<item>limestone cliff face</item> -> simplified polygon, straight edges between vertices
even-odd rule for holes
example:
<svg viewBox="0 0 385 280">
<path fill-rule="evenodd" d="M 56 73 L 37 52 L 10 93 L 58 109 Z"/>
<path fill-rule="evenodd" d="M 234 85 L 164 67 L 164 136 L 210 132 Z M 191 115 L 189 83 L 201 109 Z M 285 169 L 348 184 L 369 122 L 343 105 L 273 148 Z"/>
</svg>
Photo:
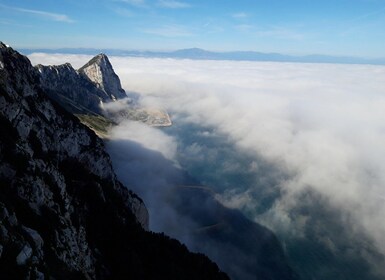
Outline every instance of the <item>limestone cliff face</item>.
<svg viewBox="0 0 385 280">
<path fill-rule="evenodd" d="M 116 75 L 108 58 L 105 54 L 100 54 L 96 56 L 85 65 L 79 69 L 79 73 L 89 79 L 96 84 L 98 88 L 105 92 L 108 97 L 112 100 L 127 97 L 126 92 L 122 89 L 119 77 Z"/>
<path fill-rule="evenodd" d="M 36 68 L 39 72 L 41 77 L 41 84 L 45 92 L 69 112 L 78 115 L 99 115 L 107 118 L 112 122 L 119 122 L 126 119 L 142 122 L 152 126 L 171 126 L 172 123 L 168 113 L 162 110 L 142 108 L 127 98 L 127 106 L 116 111 L 103 111 L 103 104 L 127 97 L 126 92 L 122 89 L 119 77 L 115 73 L 111 64 L 107 56 L 103 54 L 99 54 L 92 59 L 77 71 L 68 62 L 62 65 L 50 66 L 37 65 Z"/>
<path fill-rule="evenodd" d="M 80 69 L 76 70 L 68 63 L 62 65 L 50 66 L 37 65 L 36 68 L 39 72 L 41 77 L 41 85 L 47 94 L 61 105 L 68 111 L 72 113 L 89 114 L 97 114 L 104 115 L 101 106 L 104 103 L 114 101 L 118 99 L 127 97 L 126 92 L 122 89 L 119 77 L 115 73 L 106 55 L 102 54 L 96 56 Z"/>
<path fill-rule="evenodd" d="M 144 279 L 155 279 L 157 275 L 162 275 L 166 278 L 181 278 L 181 271 L 188 273 L 197 279 L 226 279 L 225 275 L 219 272 L 217 266 L 204 257 L 191 254 L 176 241 L 145 231 L 148 227 L 148 216 L 147 211 L 141 199 L 131 192 L 116 179 L 108 154 L 104 150 L 104 144 L 93 132 L 84 126 L 73 116 L 47 98 L 41 86 L 42 72 L 31 66 L 29 60 L 0 42 L 0 276 L 5 279 L 115 279 L 119 278 Z M 70 65 L 63 65 L 61 71 L 77 80 L 76 74 Z"/>
<path fill-rule="evenodd" d="M 105 92 L 99 89 L 88 79 L 81 75 L 68 63 L 56 66 L 49 66 L 37 65 L 36 67 L 40 74 L 41 80 L 41 84 L 45 92 L 46 93 L 69 111 L 73 113 L 86 113 L 90 111 L 94 113 L 101 113 L 100 106 L 101 102 L 106 101 L 110 101 L 109 97 L 105 93 Z"/>
</svg>

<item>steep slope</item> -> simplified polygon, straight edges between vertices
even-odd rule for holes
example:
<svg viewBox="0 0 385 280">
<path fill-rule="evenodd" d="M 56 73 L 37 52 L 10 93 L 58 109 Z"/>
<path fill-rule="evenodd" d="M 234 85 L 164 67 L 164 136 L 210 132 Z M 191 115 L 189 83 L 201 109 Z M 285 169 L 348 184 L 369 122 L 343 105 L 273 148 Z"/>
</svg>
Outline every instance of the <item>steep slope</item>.
<svg viewBox="0 0 385 280">
<path fill-rule="evenodd" d="M 119 77 L 116 75 L 108 58 L 105 54 L 99 54 L 92 59 L 85 65 L 79 69 L 79 73 L 89 79 L 96 84 L 98 88 L 105 92 L 108 97 L 112 100 L 114 100 L 127 97 L 124 90 L 122 89 Z"/>
<path fill-rule="evenodd" d="M 68 62 L 62 65 L 50 66 L 37 65 L 36 67 L 40 73 L 41 79 L 41 84 L 44 90 L 50 97 L 54 99 L 68 111 L 72 113 L 91 114 L 103 114 L 101 107 L 102 103 L 110 102 L 119 99 L 127 97 L 126 92 L 122 89 L 119 77 L 115 73 L 106 55 L 100 54 L 91 59 L 89 62 L 77 71 Z"/>
<path fill-rule="evenodd" d="M 49 66 L 37 65 L 36 67 L 40 73 L 41 79 L 41 84 L 45 92 L 46 93 L 60 104 L 68 111 L 72 113 L 97 114 L 102 114 L 100 107 L 101 102 L 107 102 L 112 100 L 104 91 L 96 87 L 94 83 L 87 78 L 80 74 L 68 63 L 56 66 Z"/>
<path fill-rule="evenodd" d="M 219 272 L 218 267 L 204 256 L 190 253 L 177 241 L 162 235 L 152 233 L 144 230 L 148 225 L 148 214 L 142 200 L 128 190 L 117 180 L 112 168 L 109 156 L 105 153 L 103 143 L 94 133 L 84 126 L 74 117 L 48 99 L 40 86 L 40 74 L 31 65 L 28 59 L 0 42 L 0 274 L 2 279 L 180 279 L 227 279 L 226 275 Z M 73 75 L 72 70 L 66 65 L 69 75 Z"/>
<path fill-rule="evenodd" d="M 167 112 L 157 109 L 142 108 L 129 99 L 124 100 L 131 104 L 123 109 L 117 111 L 111 110 L 103 110 L 104 104 L 128 97 L 122 88 L 119 77 L 115 73 L 111 64 L 107 56 L 103 54 L 99 54 L 93 58 L 77 71 L 68 63 L 61 65 L 52 66 L 36 65 L 36 68 L 39 72 L 41 76 L 41 85 L 46 93 L 69 112 L 76 115 L 85 124 L 97 132 L 99 136 L 107 136 L 107 129 L 110 125 L 123 119 L 128 119 L 142 122 L 152 126 L 170 126 L 172 122 Z"/>
</svg>

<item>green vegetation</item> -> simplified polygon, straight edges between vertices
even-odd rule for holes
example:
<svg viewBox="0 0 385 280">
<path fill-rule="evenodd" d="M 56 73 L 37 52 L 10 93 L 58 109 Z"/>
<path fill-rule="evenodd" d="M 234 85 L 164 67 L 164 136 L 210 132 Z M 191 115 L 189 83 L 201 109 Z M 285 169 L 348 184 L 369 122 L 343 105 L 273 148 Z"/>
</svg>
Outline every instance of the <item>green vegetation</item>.
<svg viewBox="0 0 385 280">
<path fill-rule="evenodd" d="M 100 115 L 88 114 L 75 114 L 76 117 L 85 125 L 94 131 L 99 137 L 103 138 L 107 137 L 109 128 L 117 124 L 112 121 Z"/>
</svg>

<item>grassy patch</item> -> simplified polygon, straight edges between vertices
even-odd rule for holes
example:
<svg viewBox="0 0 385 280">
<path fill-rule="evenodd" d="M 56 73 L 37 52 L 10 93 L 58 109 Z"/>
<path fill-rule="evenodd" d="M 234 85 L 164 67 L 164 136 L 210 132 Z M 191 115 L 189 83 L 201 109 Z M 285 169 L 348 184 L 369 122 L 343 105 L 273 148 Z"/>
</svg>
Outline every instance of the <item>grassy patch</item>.
<svg viewBox="0 0 385 280">
<path fill-rule="evenodd" d="M 114 122 L 100 115 L 82 114 L 75 114 L 75 115 L 83 124 L 87 126 L 95 132 L 98 136 L 103 138 L 107 137 L 109 128 L 117 124 Z"/>
</svg>

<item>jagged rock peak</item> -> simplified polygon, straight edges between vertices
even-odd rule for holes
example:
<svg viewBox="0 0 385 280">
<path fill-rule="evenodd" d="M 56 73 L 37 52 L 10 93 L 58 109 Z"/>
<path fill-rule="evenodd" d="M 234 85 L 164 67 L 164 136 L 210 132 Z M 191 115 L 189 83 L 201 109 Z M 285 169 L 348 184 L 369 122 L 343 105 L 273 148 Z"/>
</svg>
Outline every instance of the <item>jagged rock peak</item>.
<svg viewBox="0 0 385 280">
<path fill-rule="evenodd" d="M 81 68 L 86 67 L 94 63 L 95 63 L 102 64 L 100 63 L 108 64 L 112 67 L 110 62 L 106 54 L 102 53 L 101 53 L 97 55 L 90 60 L 87 64 Z"/>
<path fill-rule="evenodd" d="M 7 45 L 0 41 L 0 48 L 7 48 Z"/>
<path fill-rule="evenodd" d="M 35 66 L 41 77 L 41 85 L 47 94 L 67 110 L 72 113 L 76 113 L 92 111 L 97 114 L 102 114 L 100 107 L 101 102 L 108 102 L 112 100 L 112 98 L 85 75 L 79 73 L 68 63 L 60 65 L 49 66 L 39 65 Z"/>
<path fill-rule="evenodd" d="M 45 69 L 55 70 L 56 74 L 60 75 L 59 74 L 64 71 L 72 73 L 76 75 L 77 75 L 77 73 L 76 71 L 70 63 L 64 63 L 64 64 L 52 66 L 53 65 L 46 66 L 39 64 L 35 66 L 41 74 Z"/>
<path fill-rule="evenodd" d="M 65 68 L 70 69 L 76 71 L 71 64 L 67 62 L 67 63 L 62 64 L 58 65 L 48 65 L 47 67 L 53 68 L 57 67 L 55 68 Z M 37 64 L 39 65 L 35 65 L 39 68 L 39 67 L 43 67 L 45 66 L 41 64 Z"/>
<path fill-rule="evenodd" d="M 35 95 L 35 86 L 40 83 L 40 78 L 32 66 L 28 58 L 21 55 L 13 49 L 4 43 L 0 42 L 0 68 L 1 74 L 0 79 L 3 79 L 5 81 L 11 81 L 14 86 L 18 88 L 18 92 L 12 92 L 13 95 L 20 94 L 23 96 Z M 28 75 L 14 75 L 9 74 L 16 69 L 23 73 L 28 73 Z M 30 85 L 24 87 L 23 84 Z"/>
<path fill-rule="evenodd" d="M 111 64 L 107 56 L 101 53 L 96 56 L 77 71 L 86 77 L 96 84 L 96 86 L 102 90 L 113 100 L 127 97 L 126 92 L 122 89 L 119 77 L 115 73 Z"/>
</svg>

